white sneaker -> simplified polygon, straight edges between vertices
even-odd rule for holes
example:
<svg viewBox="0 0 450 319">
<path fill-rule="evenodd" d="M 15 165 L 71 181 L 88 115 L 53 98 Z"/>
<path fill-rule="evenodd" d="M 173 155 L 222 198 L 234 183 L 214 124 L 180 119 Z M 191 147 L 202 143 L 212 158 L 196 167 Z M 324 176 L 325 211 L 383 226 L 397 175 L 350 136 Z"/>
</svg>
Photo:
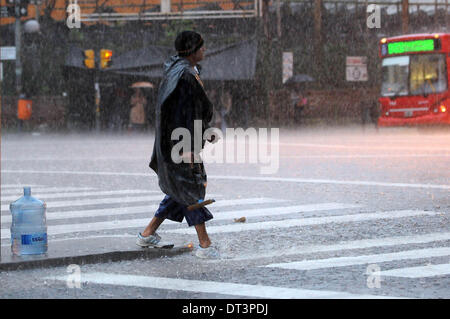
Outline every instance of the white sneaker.
<svg viewBox="0 0 450 319">
<path fill-rule="evenodd" d="M 142 236 L 140 232 L 138 235 L 138 237 L 136 241 L 136 244 L 141 247 L 148 247 L 150 246 L 157 247 L 161 239 L 161 238 L 155 231 L 155 234 L 147 237 Z"/>
<path fill-rule="evenodd" d="M 195 254 L 198 258 L 207 259 L 219 259 L 220 257 L 219 251 L 214 247 L 212 246 L 206 247 L 208 248 L 203 248 L 199 245 L 195 253 Z"/>
<path fill-rule="evenodd" d="M 136 243 L 138 246 L 146 248 L 148 247 L 159 248 L 170 249 L 174 247 L 174 244 L 169 242 L 163 242 L 162 243 L 161 238 L 155 231 L 155 234 L 147 237 L 143 237 L 140 232 L 137 239 Z"/>
</svg>

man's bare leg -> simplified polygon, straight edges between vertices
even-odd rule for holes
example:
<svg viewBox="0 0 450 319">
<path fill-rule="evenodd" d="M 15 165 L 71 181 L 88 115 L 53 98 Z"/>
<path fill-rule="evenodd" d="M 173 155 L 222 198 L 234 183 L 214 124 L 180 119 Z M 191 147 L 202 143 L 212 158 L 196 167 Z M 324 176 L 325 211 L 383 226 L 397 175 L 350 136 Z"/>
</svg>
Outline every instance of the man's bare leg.
<svg viewBox="0 0 450 319">
<path fill-rule="evenodd" d="M 211 244 L 211 242 L 207 233 L 205 223 L 203 223 L 201 224 L 195 225 L 195 228 L 198 236 L 200 247 L 205 248 L 209 247 Z"/>
<path fill-rule="evenodd" d="M 149 224 L 141 234 L 143 237 L 147 237 L 154 234 L 164 220 L 165 219 L 161 218 L 154 216 L 152 220 L 151 220 Z"/>
</svg>

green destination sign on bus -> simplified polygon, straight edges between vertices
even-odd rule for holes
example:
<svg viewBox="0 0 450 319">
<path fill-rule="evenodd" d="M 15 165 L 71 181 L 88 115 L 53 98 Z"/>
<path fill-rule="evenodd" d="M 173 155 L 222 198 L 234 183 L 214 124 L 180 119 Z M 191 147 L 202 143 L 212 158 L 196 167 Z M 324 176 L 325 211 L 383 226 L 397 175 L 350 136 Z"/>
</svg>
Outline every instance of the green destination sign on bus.
<svg viewBox="0 0 450 319">
<path fill-rule="evenodd" d="M 401 54 L 409 52 L 429 51 L 433 51 L 435 48 L 434 43 L 435 43 L 433 39 L 424 39 L 426 40 L 421 40 L 407 41 L 388 43 L 388 54 Z"/>
</svg>

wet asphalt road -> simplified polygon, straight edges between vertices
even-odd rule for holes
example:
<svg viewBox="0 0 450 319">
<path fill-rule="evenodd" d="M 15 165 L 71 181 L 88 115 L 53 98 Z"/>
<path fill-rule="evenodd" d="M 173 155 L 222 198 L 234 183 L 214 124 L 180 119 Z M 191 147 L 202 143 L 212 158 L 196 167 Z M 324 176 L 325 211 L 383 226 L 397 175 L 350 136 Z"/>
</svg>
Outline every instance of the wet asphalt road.
<svg viewBox="0 0 450 319">
<path fill-rule="evenodd" d="M 208 192 L 217 202 L 209 207 L 216 218 L 207 224 L 211 239 L 222 255 L 219 260 L 200 260 L 190 253 L 168 258 L 87 265 L 68 271 L 67 267 L 5 272 L 0 272 L 0 298 L 7 298 L 278 298 L 362 298 L 371 297 L 450 298 L 450 177 L 450 132 L 409 128 L 375 130 L 371 128 L 314 128 L 280 131 L 278 148 L 273 145 L 274 155 L 265 158 L 258 154 L 256 163 L 237 163 L 215 154 L 217 163 L 205 163 L 208 176 Z M 153 142 L 152 135 L 38 134 L 5 134 L 1 142 L 2 232 L 9 227 L 7 205 L 14 196 L 20 197 L 21 185 L 27 184 L 58 188 L 43 195 L 48 205 L 49 227 L 59 226 L 59 234 L 49 235 L 49 243 L 66 240 L 69 245 L 76 245 L 78 239 L 121 238 L 134 241 L 134 236 L 146 226 L 145 221 L 153 216 L 154 209 L 145 210 L 145 206 L 157 205 L 162 198 L 155 174 L 148 168 Z M 197 245 L 196 234 L 186 224 L 164 223 L 159 231 L 163 239 L 180 244 L 191 242 Z M 139 196 L 141 191 L 154 191 L 152 200 L 126 201 Z M 93 201 L 78 205 L 75 200 L 117 199 L 115 204 Z M 64 216 L 64 212 L 92 211 L 90 216 Z M 90 186 L 90 196 L 66 194 Z M 104 208 L 122 208 L 124 213 L 98 214 Z M 97 225 L 92 231 L 78 230 L 83 223 Z M 271 174 L 261 174 L 261 167 L 272 168 Z M 246 217 L 246 223 L 236 223 L 233 218 Z M 2 237 L 1 246 L 9 246 L 9 239 Z M 131 190 L 126 194 L 99 192 Z M 130 207 L 144 207 L 142 212 L 131 211 Z M 60 206 L 51 208 L 54 202 L 61 202 Z M 79 288 L 72 288 L 80 280 Z"/>
</svg>

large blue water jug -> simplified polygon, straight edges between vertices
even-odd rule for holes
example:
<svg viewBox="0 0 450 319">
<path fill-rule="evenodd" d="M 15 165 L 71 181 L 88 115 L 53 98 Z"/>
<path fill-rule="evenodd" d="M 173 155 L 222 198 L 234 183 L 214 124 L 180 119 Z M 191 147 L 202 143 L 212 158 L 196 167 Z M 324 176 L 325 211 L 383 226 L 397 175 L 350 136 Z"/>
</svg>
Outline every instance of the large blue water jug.
<svg viewBox="0 0 450 319">
<path fill-rule="evenodd" d="M 11 250 L 14 255 L 23 255 L 42 254 L 46 253 L 48 248 L 47 237 L 46 212 L 46 203 L 31 196 L 31 187 L 24 187 L 24 196 L 15 201 L 10 204 L 10 210 L 12 215 L 11 234 Z"/>
</svg>

